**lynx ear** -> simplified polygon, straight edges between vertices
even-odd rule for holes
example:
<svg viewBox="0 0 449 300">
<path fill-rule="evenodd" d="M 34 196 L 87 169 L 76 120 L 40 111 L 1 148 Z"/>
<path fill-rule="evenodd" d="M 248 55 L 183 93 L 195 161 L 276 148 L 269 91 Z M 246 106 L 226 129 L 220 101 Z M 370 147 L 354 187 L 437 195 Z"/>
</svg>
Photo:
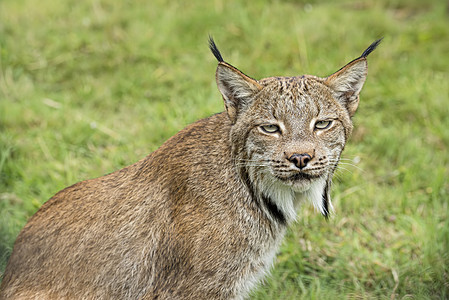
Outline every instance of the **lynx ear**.
<svg viewBox="0 0 449 300">
<path fill-rule="evenodd" d="M 217 85 L 223 97 L 228 114 L 232 122 L 234 122 L 239 112 L 243 110 L 249 105 L 253 95 L 259 91 L 262 87 L 257 81 L 247 76 L 232 66 L 222 61 L 217 67 L 216 76 Z"/>
<path fill-rule="evenodd" d="M 359 94 L 367 77 L 367 61 L 366 57 L 376 48 L 381 41 L 381 38 L 370 45 L 363 53 L 360 57 L 352 61 L 335 73 L 325 79 L 325 84 L 330 87 L 333 92 L 334 96 L 348 111 L 350 116 L 353 116 L 357 109 L 359 101 Z"/>
<path fill-rule="evenodd" d="M 236 68 L 224 61 L 219 51 L 212 38 L 210 36 L 209 43 L 210 49 L 219 62 L 216 72 L 216 80 L 218 88 L 222 95 L 228 115 L 232 122 L 234 123 L 240 111 L 244 110 L 249 105 L 253 95 L 259 91 L 262 87 L 258 82 L 243 73 Z"/>
</svg>

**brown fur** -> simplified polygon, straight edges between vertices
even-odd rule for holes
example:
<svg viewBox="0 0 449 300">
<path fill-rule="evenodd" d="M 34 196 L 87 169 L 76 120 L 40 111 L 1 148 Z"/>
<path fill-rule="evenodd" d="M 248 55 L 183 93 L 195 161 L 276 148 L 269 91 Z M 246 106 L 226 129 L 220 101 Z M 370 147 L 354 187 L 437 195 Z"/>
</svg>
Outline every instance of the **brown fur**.
<svg viewBox="0 0 449 300">
<path fill-rule="evenodd" d="M 219 62 L 217 70 L 217 83 L 225 102 L 226 112 L 201 120 L 185 128 L 144 159 L 130 166 L 100 178 L 83 181 L 61 191 L 45 203 L 29 221 L 18 236 L 2 282 L 0 299 L 242 299 L 251 290 L 269 269 L 288 225 L 295 220 L 297 207 L 307 198 L 327 217 L 330 207 L 329 193 L 331 178 L 352 128 L 351 117 L 357 108 L 358 95 L 366 77 L 366 57 L 373 49 L 326 79 L 312 76 L 269 78 L 255 81 L 224 61 L 212 41 L 211 47 Z M 296 167 L 292 155 L 307 153 L 311 159 L 304 168 Z M 328 129 L 318 129 L 316 124 L 325 125 L 327 120 L 332 120 Z"/>
</svg>

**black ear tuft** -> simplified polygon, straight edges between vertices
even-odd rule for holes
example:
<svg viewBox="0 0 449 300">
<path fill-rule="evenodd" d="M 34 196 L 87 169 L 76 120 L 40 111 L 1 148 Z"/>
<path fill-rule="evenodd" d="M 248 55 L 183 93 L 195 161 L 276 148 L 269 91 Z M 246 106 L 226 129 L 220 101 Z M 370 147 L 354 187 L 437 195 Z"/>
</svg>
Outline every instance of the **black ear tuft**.
<svg viewBox="0 0 449 300">
<path fill-rule="evenodd" d="M 216 58 L 219 62 L 224 62 L 224 60 L 214 41 L 212 37 L 213 36 L 209 36 L 209 47 L 211 51 Z"/>
<path fill-rule="evenodd" d="M 375 50 L 378 45 L 380 44 L 383 39 L 384 38 L 381 38 L 379 39 L 374 42 L 362 53 L 361 58 L 364 58 L 368 56 L 371 52 Z"/>
</svg>

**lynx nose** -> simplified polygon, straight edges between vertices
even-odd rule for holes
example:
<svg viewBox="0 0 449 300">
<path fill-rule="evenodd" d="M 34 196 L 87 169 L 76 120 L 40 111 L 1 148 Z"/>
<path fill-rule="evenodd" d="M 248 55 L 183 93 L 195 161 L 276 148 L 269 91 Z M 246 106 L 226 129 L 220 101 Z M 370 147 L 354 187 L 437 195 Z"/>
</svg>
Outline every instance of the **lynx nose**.
<svg viewBox="0 0 449 300">
<path fill-rule="evenodd" d="M 288 159 L 289 161 L 295 164 L 295 166 L 301 169 L 305 167 L 312 158 L 308 153 L 304 153 L 302 154 L 295 154 L 291 155 Z"/>
</svg>

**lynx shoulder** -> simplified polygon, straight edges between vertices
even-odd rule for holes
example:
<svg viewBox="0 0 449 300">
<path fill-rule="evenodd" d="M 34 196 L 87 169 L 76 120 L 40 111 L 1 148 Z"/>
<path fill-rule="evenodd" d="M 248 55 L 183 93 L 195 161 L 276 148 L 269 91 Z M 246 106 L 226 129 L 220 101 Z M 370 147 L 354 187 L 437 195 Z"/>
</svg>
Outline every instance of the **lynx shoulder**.
<svg viewBox="0 0 449 300">
<path fill-rule="evenodd" d="M 257 81 L 225 62 L 212 39 L 209 46 L 218 61 L 216 81 L 224 101 L 225 111 L 190 125 L 172 137 L 157 150 L 135 164 L 100 178 L 83 181 L 61 191 L 45 203 L 23 228 L 16 241 L 2 281 L 0 299 L 243 299 L 269 270 L 287 227 L 295 220 L 298 206 L 308 200 L 327 218 L 332 208 L 330 196 L 331 180 L 352 129 L 351 119 L 359 105 L 359 94 L 367 75 L 367 57 L 381 41 L 376 41 L 360 56 L 333 74 L 324 78 L 308 75 L 293 77 L 272 77 Z"/>
</svg>

